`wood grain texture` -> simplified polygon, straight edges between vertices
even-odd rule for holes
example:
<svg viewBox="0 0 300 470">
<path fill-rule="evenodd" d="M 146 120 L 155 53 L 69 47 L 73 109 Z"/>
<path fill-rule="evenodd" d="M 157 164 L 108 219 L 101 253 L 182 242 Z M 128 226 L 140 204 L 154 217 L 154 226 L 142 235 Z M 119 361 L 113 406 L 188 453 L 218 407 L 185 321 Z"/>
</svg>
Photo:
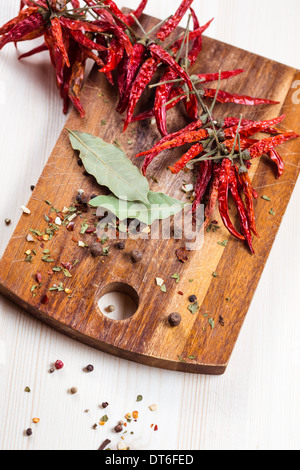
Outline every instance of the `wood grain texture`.
<svg viewBox="0 0 300 470">
<path fill-rule="evenodd" d="M 37 245 L 38 256 L 32 264 L 24 262 L 24 252 L 32 247 L 24 240 L 30 228 L 41 229 L 43 214 L 49 210 L 44 199 L 50 200 L 54 207 L 70 206 L 78 188 L 83 188 L 88 195 L 99 191 L 93 180 L 83 175 L 68 141 L 67 133 L 64 129 L 51 155 L 28 205 L 32 215 L 23 216 L 1 261 L 0 268 L 1 291 L 25 309 L 76 339 L 115 355 L 146 364 L 181 371 L 212 374 L 224 373 L 276 235 L 298 175 L 297 155 L 299 150 L 298 142 L 288 143 L 281 152 L 287 164 L 285 175 L 278 182 L 274 178 L 273 168 L 264 161 L 258 162 L 253 171 L 254 188 L 271 192 L 272 206 L 276 213 L 275 217 L 271 216 L 265 201 L 257 199 L 258 229 L 262 237 L 255 242 L 256 256 L 250 256 L 244 246 L 232 238 L 226 249 L 216 243 L 228 237 L 225 230 L 206 235 L 203 250 L 194 253 L 187 264 L 181 265 L 175 257 L 175 249 L 180 246 L 175 240 L 137 241 L 130 240 L 126 244 L 126 251 L 121 253 L 113 245 L 104 263 L 92 259 L 86 250 L 77 247 L 70 240 L 70 233 L 63 229 L 46 246 Z M 206 37 L 203 50 L 210 50 L 210 56 L 203 54 L 197 68 L 201 72 L 215 72 L 221 59 L 224 69 L 243 67 L 249 72 L 226 83 L 226 90 L 270 98 L 281 102 L 282 106 L 247 109 L 247 117 L 271 118 L 283 111 L 289 116 L 283 124 L 299 132 L 291 95 L 291 83 L 300 77 L 296 70 L 215 41 Z M 134 156 L 140 149 L 149 148 L 158 137 L 154 128 L 149 131 L 149 122 L 133 126 L 125 135 L 121 135 L 122 117 L 113 112 L 117 99 L 116 93 L 94 69 L 84 89 L 83 102 L 88 117 L 81 121 L 73 111 L 67 123 L 68 128 L 89 132 L 111 142 L 117 137 L 129 155 Z M 140 301 L 138 310 L 134 317 L 123 322 L 115 322 L 102 315 L 97 306 L 97 302 L 102 293 L 113 288 L 115 283 L 131 286 L 138 294 Z M 80 261 L 68 286 L 72 291 L 71 298 L 54 293 L 46 306 L 41 305 L 41 298 L 57 280 L 46 275 L 50 268 L 40 261 L 43 248 L 49 248 L 56 264 L 78 258 Z M 181 152 L 175 151 L 154 163 L 150 171 L 160 182 L 151 189 L 161 190 L 174 197 L 180 196 L 181 181 L 166 171 L 166 165 L 176 160 Z M 182 325 L 176 329 L 169 329 L 165 318 L 173 311 L 179 311 L 183 317 Z M 193 315 L 187 310 L 188 296 L 196 292 L 202 309 L 198 315 Z M 42 271 L 45 282 L 34 299 L 30 290 L 37 271 Z M 133 266 L 128 255 L 130 250 L 139 247 L 144 253 L 143 262 Z M 163 294 L 154 284 L 157 276 L 167 279 L 167 293 Z M 233 106 L 221 107 L 229 114 L 239 115 L 245 109 Z M 171 126 L 178 126 L 180 117 L 175 111 L 171 116 Z M 171 275 L 178 271 L 181 278 L 180 284 L 175 287 Z M 215 328 L 211 330 L 203 313 L 215 319 Z M 127 144 L 132 128 L 135 132 L 134 146 Z M 146 16 L 143 23 L 149 28 L 154 21 Z M 225 328 L 218 324 L 219 314 L 225 319 Z M 184 292 L 183 298 L 178 295 L 178 288 Z M 109 102 L 98 96 L 101 91 Z M 105 127 L 100 124 L 103 118 L 107 123 Z M 188 360 L 187 355 L 193 355 L 196 359 Z M 213 272 L 219 273 L 217 278 L 212 277 Z M 83 237 L 88 244 L 91 239 Z M 217 107 L 216 115 L 222 111 Z M 188 283 L 192 277 L 195 283 Z M 180 178 L 186 180 L 185 174 Z"/>
</svg>

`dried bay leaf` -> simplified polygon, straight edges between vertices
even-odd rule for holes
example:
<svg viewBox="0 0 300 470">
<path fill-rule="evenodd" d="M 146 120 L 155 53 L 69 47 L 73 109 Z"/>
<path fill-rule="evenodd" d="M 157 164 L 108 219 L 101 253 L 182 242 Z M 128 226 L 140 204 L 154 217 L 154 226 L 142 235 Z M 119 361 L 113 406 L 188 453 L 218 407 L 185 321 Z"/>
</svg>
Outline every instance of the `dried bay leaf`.
<svg viewBox="0 0 300 470">
<path fill-rule="evenodd" d="M 139 201 L 145 204 L 149 203 L 148 199 L 149 185 L 147 180 L 121 149 L 112 144 L 108 144 L 100 138 L 89 134 L 67 129 L 69 133 L 70 141 L 73 149 L 80 152 L 80 157 L 87 172 L 95 177 L 97 181 L 100 185 L 108 187 L 113 194 L 118 198 L 130 201 Z"/>
<path fill-rule="evenodd" d="M 147 225 L 151 225 L 156 220 L 161 220 L 166 219 L 173 215 L 175 215 L 181 211 L 186 204 L 183 202 L 168 196 L 162 193 L 158 193 L 149 191 L 148 196 L 149 204 L 142 204 L 138 202 L 126 201 L 121 201 L 113 195 L 107 196 L 100 196 L 91 200 L 89 204 L 93 207 L 100 207 L 113 213 L 119 220 L 136 219 Z"/>
</svg>

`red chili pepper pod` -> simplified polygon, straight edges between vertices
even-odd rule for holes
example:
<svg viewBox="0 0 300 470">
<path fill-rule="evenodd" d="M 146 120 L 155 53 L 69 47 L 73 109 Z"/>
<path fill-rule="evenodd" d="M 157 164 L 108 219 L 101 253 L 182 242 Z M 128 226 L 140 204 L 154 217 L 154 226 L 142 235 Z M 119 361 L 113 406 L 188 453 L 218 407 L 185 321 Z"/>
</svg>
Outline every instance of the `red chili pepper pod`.
<svg viewBox="0 0 300 470">
<path fill-rule="evenodd" d="M 101 44 L 97 43 L 78 30 L 69 30 L 72 36 L 79 44 L 88 48 L 92 50 L 103 51 L 107 51 L 107 47 Z"/>
<path fill-rule="evenodd" d="M 197 212 L 197 209 L 200 204 L 203 197 L 206 191 L 213 174 L 213 162 L 209 160 L 204 161 L 199 163 L 198 176 L 195 187 L 195 198 L 192 207 L 192 211 L 194 218 L 194 223 Z"/>
<path fill-rule="evenodd" d="M 233 225 L 230 219 L 228 203 L 228 199 L 230 179 L 230 174 L 232 163 L 228 158 L 224 158 L 221 165 L 219 181 L 219 194 L 218 192 L 219 209 L 220 215 L 225 226 L 230 233 L 235 237 L 239 239 L 244 241 L 245 237 L 238 232 Z"/>
<path fill-rule="evenodd" d="M 213 168 L 213 172 L 212 181 L 210 186 L 210 190 L 208 198 L 208 203 L 205 209 L 205 216 L 204 229 L 207 228 L 210 222 L 212 217 L 218 200 L 219 188 L 220 180 L 219 182 L 220 174 L 220 165 L 215 163 Z"/>
<path fill-rule="evenodd" d="M 219 73 L 197 74 L 197 76 L 201 81 L 201 83 L 206 83 L 219 80 L 219 78 L 222 80 L 226 79 L 231 78 L 245 72 L 245 70 L 241 69 L 234 69 L 236 70 L 228 71 L 224 71 L 220 73 Z M 238 118 L 238 122 L 236 124 L 232 124 L 232 126 L 238 124 L 239 120 Z M 225 127 L 232 127 L 229 125 Z"/>
<path fill-rule="evenodd" d="M 70 67 L 70 63 L 67 51 L 65 46 L 64 41 L 60 20 L 58 17 L 54 17 L 50 19 L 51 23 L 51 28 L 53 37 L 55 41 L 56 46 L 59 50 L 67 66 Z"/>
<path fill-rule="evenodd" d="M 123 132 L 125 132 L 130 122 L 134 112 L 137 104 L 140 98 L 147 86 L 151 81 L 157 69 L 158 63 L 156 58 L 150 57 L 152 58 L 147 59 L 141 67 L 138 74 L 136 79 L 133 84 L 130 95 L 129 103 L 129 107 L 128 109 Z"/>
<path fill-rule="evenodd" d="M 140 18 L 147 5 L 148 1 L 149 0 L 142 0 L 140 4 L 137 9 L 133 12 L 133 15 L 138 19 Z M 129 26 L 133 26 L 135 24 L 135 20 L 134 19 L 131 15 L 127 15 L 126 18 L 126 22 Z"/>
<path fill-rule="evenodd" d="M 163 137 L 168 135 L 166 118 L 167 112 L 167 108 L 166 103 L 168 102 L 172 88 L 173 88 L 173 83 L 164 83 L 177 78 L 177 72 L 170 68 L 169 67 L 163 75 L 161 79 L 162 85 L 158 86 L 156 91 L 154 107 L 154 114 L 156 119 L 157 127 Z"/>
<path fill-rule="evenodd" d="M 252 253 L 254 253 L 251 231 L 245 207 L 239 191 L 237 178 L 234 167 L 231 167 L 229 178 L 229 187 L 238 211 L 238 214 L 240 219 L 241 229 L 244 235 L 246 241 Z"/>
<path fill-rule="evenodd" d="M 8 33 L 13 28 L 18 24 L 33 14 L 37 13 L 39 10 L 39 8 L 35 6 L 31 6 L 33 7 L 30 7 L 25 10 L 20 11 L 18 16 L 14 18 L 5 24 L 0 28 L 0 35 L 3 35 Z"/>
<path fill-rule="evenodd" d="M 249 139 L 241 138 L 240 140 L 240 146 L 241 150 L 245 150 L 248 149 L 256 143 L 259 142 L 257 139 Z M 223 142 L 222 143 L 223 146 L 230 152 L 232 151 L 234 143 L 235 143 L 235 139 L 230 139 Z M 236 141 L 235 151 L 239 151 L 239 143 L 237 142 Z"/>
<path fill-rule="evenodd" d="M 247 138 L 257 133 L 263 132 L 282 122 L 285 117 L 285 114 L 279 117 L 271 120 L 257 121 L 250 121 L 250 123 L 244 124 L 242 123 L 229 128 L 224 129 L 223 133 L 226 138 L 232 137 L 233 138 L 235 137 L 238 130 L 241 137 L 243 138 Z"/>
<path fill-rule="evenodd" d="M 134 45 L 131 56 L 129 58 L 127 55 L 126 65 L 124 62 L 123 77 L 123 84 L 121 81 L 121 90 L 119 103 L 117 107 L 117 111 L 121 113 L 125 112 L 129 104 L 129 99 L 133 84 L 136 78 L 140 68 L 143 62 L 146 57 L 146 48 L 142 43 L 138 43 Z"/>
<path fill-rule="evenodd" d="M 116 4 L 116 3 L 111 0 L 103 0 L 102 4 L 109 6 L 110 11 L 116 15 L 123 23 L 125 23 L 127 22 L 127 18 L 121 11 Z M 121 24 L 122 27 L 125 27 L 123 26 L 125 25 Z"/>
<path fill-rule="evenodd" d="M 106 74 L 115 70 L 119 64 L 123 57 L 124 50 L 122 45 L 120 43 L 115 37 L 111 41 L 109 48 L 107 52 L 107 62 L 105 66 L 99 70 L 101 73 L 105 73 Z"/>
<path fill-rule="evenodd" d="M 80 94 L 82 87 L 84 79 L 85 69 L 86 63 L 86 59 L 83 51 L 78 50 L 76 59 L 74 62 L 68 88 L 68 95 L 70 99 L 82 118 L 84 117 L 85 113 L 80 100 Z"/>
<path fill-rule="evenodd" d="M 260 157 L 264 154 L 266 154 L 271 150 L 287 141 L 300 137 L 299 135 L 293 132 L 288 132 L 288 133 L 277 135 L 278 136 L 263 139 L 252 146 L 244 152 L 246 157 L 252 158 L 251 159 Z"/>
<path fill-rule="evenodd" d="M 18 59 L 21 60 L 25 58 L 29 57 L 42 52 L 44 51 L 48 51 L 48 48 L 46 44 L 44 42 L 43 44 L 35 48 L 30 51 L 19 56 Z"/>
<path fill-rule="evenodd" d="M 11 42 L 18 42 L 27 40 L 30 38 L 36 38 L 42 36 L 46 28 L 46 23 L 45 23 L 43 15 L 38 13 L 30 16 L 14 26 L 7 34 L 3 35 L 0 39 L 0 50 L 7 44 Z"/>
<path fill-rule="evenodd" d="M 164 41 L 176 28 L 179 24 L 187 11 L 193 2 L 193 0 L 183 0 L 181 4 L 175 14 L 161 27 L 156 36 L 160 41 Z"/>
<path fill-rule="evenodd" d="M 221 90 L 219 90 L 218 94 L 216 89 L 203 89 L 203 98 L 209 98 L 214 99 L 217 93 L 217 97 L 217 102 L 224 103 L 233 103 L 241 105 L 246 105 L 250 106 L 257 105 L 265 105 L 263 104 L 272 105 L 279 104 L 279 102 L 266 99 L 256 98 L 244 95 L 231 94 Z"/>
<path fill-rule="evenodd" d="M 170 166 L 169 168 L 173 174 L 177 174 L 183 169 L 184 169 L 187 164 L 188 163 L 193 159 L 203 152 L 203 147 L 201 144 L 197 143 L 197 144 L 193 145 L 188 152 L 183 155 L 179 161 L 175 163 L 173 167 Z"/>
<path fill-rule="evenodd" d="M 148 154 L 155 151 L 155 150 L 160 148 L 162 144 L 164 144 L 173 140 L 179 137 L 179 136 L 188 132 L 191 132 L 201 128 L 203 125 L 203 121 L 199 120 L 188 125 L 184 128 L 176 132 L 170 134 L 164 137 L 156 144 L 150 150 L 140 153 L 136 155 L 136 158 L 147 155 Z"/>
<path fill-rule="evenodd" d="M 284 162 L 282 158 L 279 154 L 275 149 L 273 149 L 268 152 L 268 155 L 275 164 L 276 164 L 277 168 L 277 174 L 276 178 L 279 179 L 282 175 L 284 172 L 285 166 Z"/>
<path fill-rule="evenodd" d="M 253 190 L 251 181 L 248 172 L 244 172 L 239 174 L 237 170 L 237 172 L 239 181 L 242 189 L 245 196 L 246 210 L 246 214 L 248 219 L 250 230 L 258 237 L 260 237 L 257 231 L 256 224 L 254 208 L 253 199 Z"/>
</svg>

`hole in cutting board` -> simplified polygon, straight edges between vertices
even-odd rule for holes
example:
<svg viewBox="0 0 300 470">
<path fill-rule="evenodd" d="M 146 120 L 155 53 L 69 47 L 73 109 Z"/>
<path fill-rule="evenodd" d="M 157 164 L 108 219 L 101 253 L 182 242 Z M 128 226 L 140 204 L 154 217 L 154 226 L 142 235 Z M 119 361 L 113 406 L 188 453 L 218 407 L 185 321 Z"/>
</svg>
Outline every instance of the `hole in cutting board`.
<svg viewBox="0 0 300 470">
<path fill-rule="evenodd" d="M 130 285 L 123 283 L 114 283 L 105 287 L 101 292 L 101 297 L 98 302 L 98 305 L 102 314 L 109 318 L 113 320 L 120 321 L 125 320 L 133 316 L 136 312 L 138 308 L 139 304 L 139 298 L 137 293 Z M 108 307 L 113 307 L 111 309 Z"/>
</svg>

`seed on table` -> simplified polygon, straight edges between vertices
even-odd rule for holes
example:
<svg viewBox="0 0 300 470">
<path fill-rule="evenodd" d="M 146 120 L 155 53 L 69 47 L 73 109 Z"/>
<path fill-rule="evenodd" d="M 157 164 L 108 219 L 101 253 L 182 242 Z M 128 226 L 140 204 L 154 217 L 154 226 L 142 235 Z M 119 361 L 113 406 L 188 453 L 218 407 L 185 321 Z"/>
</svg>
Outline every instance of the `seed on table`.
<svg viewBox="0 0 300 470">
<path fill-rule="evenodd" d="M 70 390 L 71 394 L 76 394 L 78 391 L 77 387 L 72 387 Z"/>
<path fill-rule="evenodd" d="M 192 295 L 189 297 L 189 301 L 192 303 L 194 303 L 198 300 L 197 299 L 196 295 Z"/>
<path fill-rule="evenodd" d="M 33 433 L 31 428 L 28 428 L 26 431 L 26 435 L 29 436 L 31 436 Z"/>
<path fill-rule="evenodd" d="M 125 248 L 125 244 L 123 242 L 119 242 L 118 244 L 118 248 L 121 250 L 124 250 Z"/>
<path fill-rule="evenodd" d="M 142 253 L 138 250 L 134 250 L 132 251 L 131 251 L 130 255 L 133 262 L 136 263 L 141 261 L 143 257 Z"/>
<path fill-rule="evenodd" d="M 174 327 L 179 326 L 181 322 L 182 319 L 180 314 L 178 313 L 173 313 L 169 315 L 168 320 L 169 324 Z"/>
<path fill-rule="evenodd" d="M 103 255 L 103 249 L 102 245 L 98 243 L 93 243 L 95 244 L 91 245 L 90 250 L 91 254 L 95 257 L 98 257 Z"/>
<path fill-rule="evenodd" d="M 33 420 L 33 424 L 34 422 L 36 424 L 40 422 L 40 419 L 38 418 L 33 418 L 32 422 Z"/>
<path fill-rule="evenodd" d="M 109 403 L 107 402 L 103 402 L 101 406 L 103 407 L 101 408 L 105 408 L 104 409 L 108 407 L 109 405 Z"/>
<path fill-rule="evenodd" d="M 86 369 L 87 372 L 91 372 L 94 371 L 94 366 L 90 364 L 90 365 L 87 366 Z"/>
<path fill-rule="evenodd" d="M 4 220 L 6 225 L 8 225 L 6 226 L 10 225 L 11 221 L 12 220 L 8 218 L 4 218 L 6 219 Z"/>
<path fill-rule="evenodd" d="M 117 425 L 116 425 L 114 429 L 116 433 L 119 433 L 123 431 L 123 426 L 119 424 Z"/>
<path fill-rule="evenodd" d="M 55 363 L 55 368 L 58 370 L 62 369 L 64 366 L 63 362 L 61 360 L 57 360 Z"/>
<path fill-rule="evenodd" d="M 115 307 L 113 305 L 109 305 L 107 309 L 109 312 L 114 312 L 115 311 Z"/>
<path fill-rule="evenodd" d="M 21 211 L 22 209 L 23 213 L 28 215 L 32 213 L 31 212 L 26 206 L 21 206 Z"/>
</svg>

